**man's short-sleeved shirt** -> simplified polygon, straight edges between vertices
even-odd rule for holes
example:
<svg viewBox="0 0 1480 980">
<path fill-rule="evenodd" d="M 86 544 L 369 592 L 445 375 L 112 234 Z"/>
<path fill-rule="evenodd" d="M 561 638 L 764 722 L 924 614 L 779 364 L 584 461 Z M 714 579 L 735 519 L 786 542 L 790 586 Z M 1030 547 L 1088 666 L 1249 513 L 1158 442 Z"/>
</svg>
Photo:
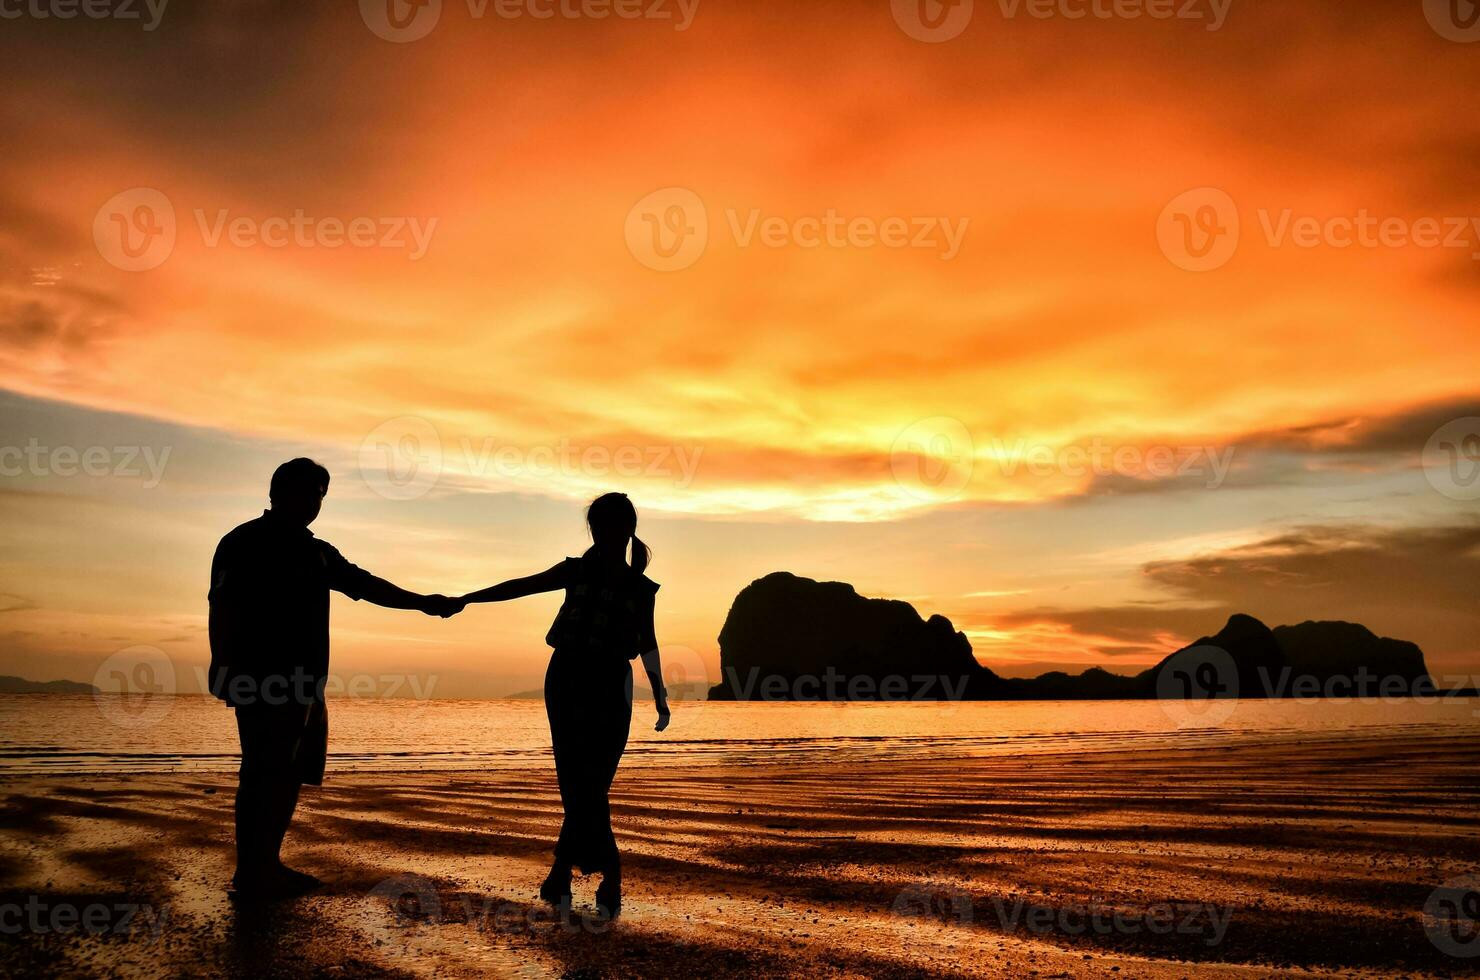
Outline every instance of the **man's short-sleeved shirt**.
<svg viewBox="0 0 1480 980">
<path fill-rule="evenodd" d="M 268 512 L 237 527 L 221 539 L 213 558 L 209 596 L 211 655 L 210 682 L 212 693 L 232 704 L 286 697 L 301 701 L 305 689 L 317 697 L 329 663 L 329 591 L 334 590 L 359 600 L 373 576 L 346 560 L 333 546 L 315 537 L 306 527 L 289 522 Z"/>
</svg>

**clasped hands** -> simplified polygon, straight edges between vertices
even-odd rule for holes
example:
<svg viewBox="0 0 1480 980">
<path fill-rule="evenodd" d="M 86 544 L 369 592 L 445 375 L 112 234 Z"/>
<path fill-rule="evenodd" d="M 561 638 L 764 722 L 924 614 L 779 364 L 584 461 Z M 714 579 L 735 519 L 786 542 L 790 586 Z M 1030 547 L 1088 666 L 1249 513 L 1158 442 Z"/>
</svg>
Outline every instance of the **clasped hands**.
<svg viewBox="0 0 1480 980">
<path fill-rule="evenodd" d="M 436 616 L 446 619 L 462 611 L 467 604 L 465 599 L 438 594 L 421 596 L 421 602 L 416 608 L 430 616 Z"/>
</svg>

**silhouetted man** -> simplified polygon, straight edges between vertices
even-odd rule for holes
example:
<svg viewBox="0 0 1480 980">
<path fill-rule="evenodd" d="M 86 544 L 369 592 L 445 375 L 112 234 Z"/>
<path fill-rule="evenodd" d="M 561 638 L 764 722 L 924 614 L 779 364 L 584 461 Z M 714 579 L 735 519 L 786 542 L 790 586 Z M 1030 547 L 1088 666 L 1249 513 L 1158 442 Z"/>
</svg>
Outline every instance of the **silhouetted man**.
<svg viewBox="0 0 1480 980">
<path fill-rule="evenodd" d="M 270 482 L 271 509 L 232 530 L 220 541 L 212 564 L 209 623 L 211 692 L 235 709 L 242 756 L 235 810 L 237 867 L 230 886 L 237 896 L 262 898 L 302 892 L 320 884 L 313 876 L 283 866 L 279 851 L 297 803 L 301 784 L 320 785 L 326 761 L 327 717 L 323 694 L 328 672 L 330 589 L 386 607 L 418 610 L 447 618 L 462 608 L 457 600 L 408 592 L 351 564 L 333 547 L 307 530 L 319 512 L 330 481 L 328 470 L 311 459 L 297 458 L 278 466 Z"/>
</svg>

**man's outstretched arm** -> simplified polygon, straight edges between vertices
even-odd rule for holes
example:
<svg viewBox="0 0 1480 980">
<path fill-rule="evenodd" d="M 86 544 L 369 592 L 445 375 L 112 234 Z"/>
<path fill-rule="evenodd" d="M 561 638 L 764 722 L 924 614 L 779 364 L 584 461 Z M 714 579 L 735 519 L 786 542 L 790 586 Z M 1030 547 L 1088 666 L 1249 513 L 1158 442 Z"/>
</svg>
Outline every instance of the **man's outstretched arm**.
<svg viewBox="0 0 1480 980">
<path fill-rule="evenodd" d="M 350 563 L 331 547 L 326 547 L 326 561 L 328 565 L 330 587 L 355 599 L 362 599 L 387 608 L 418 610 L 427 614 L 447 618 L 463 610 L 463 601 L 438 594 L 426 595 L 405 590 Z"/>
<path fill-rule="evenodd" d="M 360 597 L 377 605 L 389 608 L 418 610 L 427 614 L 447 618 L 461 611 L 464 605 L 461 600 L 438 594 L 427 595 L 411 592 L 375 576 L 368 574 L 360 584 Z"/>
</svg>

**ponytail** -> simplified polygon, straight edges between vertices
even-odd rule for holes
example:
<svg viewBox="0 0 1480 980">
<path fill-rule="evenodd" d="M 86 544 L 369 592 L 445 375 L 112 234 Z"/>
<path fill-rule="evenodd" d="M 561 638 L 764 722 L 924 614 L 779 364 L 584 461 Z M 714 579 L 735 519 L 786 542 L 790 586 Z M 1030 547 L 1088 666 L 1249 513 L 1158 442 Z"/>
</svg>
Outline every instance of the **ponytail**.
<svg viewBox="0 0 1480 980">
<path fill-rule="evenodd" d="M 651 549 L 633 533 L 631 537 L 631 566 L 634 572 L 642 574 L 650 562 L 652 556 Z"/>
</svg>

